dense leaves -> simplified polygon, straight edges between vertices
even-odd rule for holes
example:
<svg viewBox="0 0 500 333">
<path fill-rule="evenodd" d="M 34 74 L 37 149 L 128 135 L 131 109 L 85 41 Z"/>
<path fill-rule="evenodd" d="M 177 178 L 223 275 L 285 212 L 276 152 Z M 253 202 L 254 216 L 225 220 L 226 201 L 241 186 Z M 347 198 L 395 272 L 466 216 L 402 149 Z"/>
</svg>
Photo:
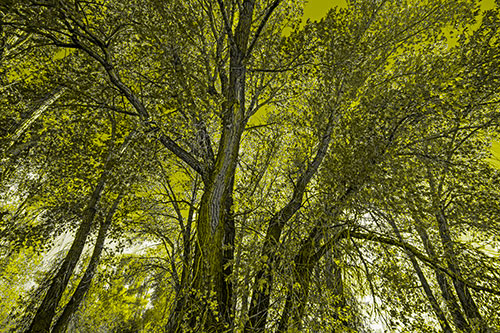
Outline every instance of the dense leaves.
<svg viewBox="0 0 500 333">
<path fill-rule="evenodd" d="M 134 332 L 138 331 L 197 332 L 267 331 L 370 332 L 379 327 L 384 331 L 447 332 L 493 332 L 500 329 L 499 221 L 499 174 L 495 148 L 498 138 L 500 85 L 499 40 L 500 15 L 498 8 L 482 12 L 474 1 L 350 0 L 345 8 L 333 8 L 319 21 L 300 25 L 303 1 L 268 0 L 218 1 L 20 0 L 0 3 L 0 145 L 2 152 L 0 195 L 1 294 L 3 311 L 0 318 L 6 330 L 38 332 Z M 446 39 L 451 29 L 457 38 Z"/>
</svg>

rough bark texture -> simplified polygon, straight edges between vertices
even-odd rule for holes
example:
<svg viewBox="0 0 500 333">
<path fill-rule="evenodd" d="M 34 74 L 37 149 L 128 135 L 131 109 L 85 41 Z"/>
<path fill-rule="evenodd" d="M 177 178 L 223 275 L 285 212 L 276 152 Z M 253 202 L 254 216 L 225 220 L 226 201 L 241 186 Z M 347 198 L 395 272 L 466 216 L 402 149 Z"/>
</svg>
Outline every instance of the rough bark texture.
<svg viewBox="0 0 500 333">
<path fill-rule="evenodd" d="M 231 210 L 233 203 L 232 198 L 226 202 L 226 221 L 224 228 L 223 249 L 222 266 L 223 264 L 222 299 L 223 303 L 219 305 L 219 312 L 223 314 L 224 320 L 232 331 L 234 328 L 234 320 L 232 311 L 233 309 L 233 285 L 231 278 L 233 271 L 233 265 L 235 245 L 235 220 Z M 234 176 L 232 181 L 234 184 Z"/>
<path fill-rule="evenodd" d="M 227 87 L 223 92 L 225 99 L 222 108 L 222 133 L 214 165 L 205 183 L 205 190 L 201 199 L 199 214 L 197 222 L 197 241 L 194 261 L 192 290 L 198 307 L 191 316 L 191 328 L 209 331 L 218 331 L 231 327 L 232 323 L 229 315 L 232 290 L 231 284 L 226 282 L 227 278 L 228 268 L 224 268 L 227 259 L 232 257 L 234 237 L 234 221 L 231 213 L 233 182 L 238 156 L 240 141 L 246 123 L 245 114 L 245 96 L 246 66 L 244 62 L 247 56 L 247 51 L 254 10 L 254 1 L 244 1 L 242 5 L 238 23 L 233 35 L 228 25 L 226 27 L 230 42 L 230 69 Z M 219 2 L 223 16 L 227 19 L 224 5 Z"/>
</svg>

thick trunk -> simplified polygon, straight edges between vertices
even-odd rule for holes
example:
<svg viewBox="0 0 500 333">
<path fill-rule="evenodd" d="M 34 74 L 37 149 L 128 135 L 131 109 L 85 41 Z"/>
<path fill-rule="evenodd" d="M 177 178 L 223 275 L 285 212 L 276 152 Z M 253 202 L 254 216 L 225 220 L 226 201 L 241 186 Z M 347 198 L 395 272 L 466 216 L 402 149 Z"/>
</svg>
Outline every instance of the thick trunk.
<svg viewBox="0 0 500 333">
<path fill-rule="evenodd" d="M 122 197 L 121 194 L 115 201 L 109 211 L 105 219 L 100 226 L 97 238 L 91 258 L 86 270 L 83 276 L 70 300 L 65 307 L 61 315 L 56 322 L 51 333 L 61 333 L 65 331 L 69 321 L 74 312 L 76 311 L 90 287 L 96 269 L 99 262 L 107 232 L 112 221 L 113 216 Z"/>
<path fill-rule="evenodd" d="M 190 309 L 190 325 L 192 329 L 200 329 L 206 331 L 218 331 L 231 326 L 231 305 L 232 285 L 227 282 L 228 274 L 231 270 L 230 265 L 224 266 L 232 256 L 235 247 L 231 245 L 234 240 L 234 222 L 229 208 L 232 202 L 232 183 L 230 179 L 228 184 L 222 182 L 203 194 L 201 201 L 200 212 L 197 225 L 197 239 L 193 269 L 193 282 L 191 286 L 191 294 L 188 306 L 196 305 L 194 309 Z M 224 172 L 234 175 L 234 166 Z"/>
<path fill-rule="evenodd" d="M 86 209 L 82 223 L 78 229 L 71 247 L 66 256 L 61 266 L 55 276 L 44 298 L 37 311 L 28 331 L 31 332 L 49 332 L 52 321 L 54 317 L 56 308 L 67 285 L 77 263 L 84 248 L 86 239 L 90 232 L 96 212 L 96 208 L 106 181 L 107 172 L 103 172 L 92 194 Z"/>
<path fill-rule="evenodd" d="M 234 329 L 233 298 L 233 284 L 231 280 L 233 271 L 233 267 L 235 244 L 235 220 L 231 210 L 233 203 L 232 198 L 226 202 L 226 218 L 224 227 L 223 250 L 222 264 L 223 268 L 222 281 L 222 302 L 219 307 L 219 312 L 224 316 L 224 321 L 228 324 L 228 328 L 232 330 Z M 234 177 L 232 181 L 234 184 Z"/>
<path fill-rule="evenodd" d="M 407 254 L 418 277 L 420 281 L 425 294 L 428 300 L 431 305 L 441 327 L 443 332 L 449 333 L 453 332 L 449 324 L 445 314 L 439 305 L 426 278 L 421 269 L 415 257 L 415 255 L 408 251 L 406 251 Z M 391 218 L 387 218 L 388 223 L 390 224 L 396 235 L 398 239 L 402 242 L 403 240 L 402 236 L 395 222 Z"/>
<path fill-rule="evenodd" d="M 214 165 L 205 181 L 205 190 L 201 199 L 197 225 L 197 241 L 193 269 L 192 302 L 196 307 L 190 316 L 190 323 L 191 329 L 200 329 L 207 332 L 227 330 L 231 327 L 233 318 L 231 302 L 232 294 L 232 284 L 227 280 L 232 269 L 232 261 L 234 250 L 234 220 L 231 212 L 233 185 L 241 138 L 247 119 L 245 119 L 245 102 L 246 66 L 245 62 L 252 23 L 255 2 L 250 0 L 244 0 L 240 8 L 238 23 L 232 34 L 227 15 L 222 0 L 219 5 L 225 20 L 230 47 L 230 69 L 228 83 L 223 92 L 225 99 L 222 108 L 222 132 Z"/>
<path fill-rule="evenodd" d="M 233 325 L 225 321 L 230 319 L 232 287 L 227 281 L 227 274 L 232 269 L 224 266 L 233 255 L 234 247 L 234 220 L 231 213 L 233 185 L 241 136 L 245 125 L 244 114 L 244 105 L 238 103 L 244 91 L 245 72 L 242 68 L 241 58 L 231 75 L 233 92 L 228 94 L 223 110 L 223 130 L 215 163 L 208 180 L 205 185 L 205 191 L 202 195 L 197 223 L 197 239 L 194 262 L 192 290 L 196 293 L 195 298 L 199 300 L 200 307 L 191 316 L 191 327 L 197 327 L 200 323 L 203 330 L 219 329 Z"/>
<path fill-rule="evenodd" d="M 455 296 L 452 291 L 447 279 L 445 275 L 439 271 L 435 269 L 435 274 L 442 296 L 445 301 L 446 305 L 450 312 L 452 316 L 454 324 L 458 330 L 465 332 L 470 332 L 471 330 L 460 309 L 460 305 L 459 305 Z M 427 232 L 424 228 L 417 224 L 416 228 L 419 235 L 422 240 L 425 249 L 429 257 L 434 260 L 437 260 L 437 256 L 433 247 L 429 239 Z"/>
</svg>

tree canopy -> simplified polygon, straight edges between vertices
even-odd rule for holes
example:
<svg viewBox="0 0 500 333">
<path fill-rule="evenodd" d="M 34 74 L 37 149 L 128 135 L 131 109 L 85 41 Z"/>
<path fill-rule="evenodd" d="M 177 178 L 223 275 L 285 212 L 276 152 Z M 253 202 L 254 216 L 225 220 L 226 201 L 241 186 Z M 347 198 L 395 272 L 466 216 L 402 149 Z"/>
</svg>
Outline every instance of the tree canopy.
<svg viewBox="0 0 500 333">
<path fill-rule="evenodd" d="M 321 20 L 301 22 L 305 1 L 279 0 L 88 0 L 5 0 L 0 3 L 0 250 L 1 325 L 6 331 L 49 332 L 372 332 L 378 329 L 389 332 L 495 332 L 500 330 L 500 172 L 498 165 L 500 66 L 500 3 L 485 11 L 473 0 L 347 0 L 345 6 L 332 8 Z"/>
</svg>

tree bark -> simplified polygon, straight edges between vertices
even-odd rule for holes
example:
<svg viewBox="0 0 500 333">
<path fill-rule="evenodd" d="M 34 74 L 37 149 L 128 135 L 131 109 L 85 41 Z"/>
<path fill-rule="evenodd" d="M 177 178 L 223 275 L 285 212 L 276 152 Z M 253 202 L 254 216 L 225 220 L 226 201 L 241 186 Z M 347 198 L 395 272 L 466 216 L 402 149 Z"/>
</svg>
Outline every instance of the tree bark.
<svg viewBox="0 0 500 333">
<path fill-rule="evenodd" d="M 128 136 L 118 150 L 117 156 L 114 156 L 113 142 L 110 144 L 103 170 L 91 195 L 83 216 L 83 220 L 78 229 L 72 244 L 61 266 L 54 277 L 50 286 L 41 304 L 38 308 L 34 318 L 30 325 L 28 332 L 49 332 L 51 324 L 55 315 L 55 311 L 84 248 L 86 240 L 90 232 L 97 210 L 97 206 L 100 200 L 102 192 L 112 170 L 116 160 L 127 148 L 132 139 L 135 135 L 137 131 L 133 130 Z"/>
<path fill-rule="evenodd" d="M 89 200 L 82 223 L 78 229 L 73 242 L 61 266 L 54 277 L 52 282 L 42 302 L 39 307 L 33 320 L 27 332 L 45 333 L 49 332 L 52 321 L 55 315 L 55 311 L 77 263 L 84 248 L 86 239 L 90 232 L 97 209 L 97 205 L 99 201 L 107 179 L 107 172 L 105 171 L 101 176 Z"/>
<path fill-rule="evenodd" d="M 445 301 L 446 305 L 450 312 L 452 316 L 455 327 L 459 330 L 465 332 L 469 332 L 471 331 L 470 327 L 467 322 L 463 315 L 459 305 L 455 296 L 452 291 L 447 279 L 440 271 L 434 269 L 437 282 L 441 291 L 442 296 Z M 434 260 L 437 260 L 437 256 L 433 247 L 430 241 L 426 230 L 417 221 L 416 228 L 419 235 L 422 240 L 424 247 L 429 257 Z"/>
<path fill-rule="evenodd" d="M 261 258 L 265 258 L 265 265 L 268 269 L 260 269 L 257 273 L 255 278 L 249 313 L 248 320 L 245 326 L 245 332 L 263 332 L 265 328 L 270 300 L 270 296 L 272 288 L 273 278 L 272 274 L 269 269 L 280 259 L 276 250 L 283 229 L 285 225 L 301 206 L 304 193 L 307 186 L 312 178 L 316 173 L 326 154 L 329 146 L 334 125 L 336 121 L 334 114 L 334 110 L 330 110 L 329 120 L 327 126 L 326 131 L 323 136 L 315 156 L 301 176 L 297 179 L 292 197 L 286 205 L 270 219 L 261 252 Z"/>
<path fill-rule="evenodd" d="M 169 315 L 167 323 L 164 330 L 169 333 L 173 333 L 181 331 L 185 313 L 183 312 L 186 308 L 185 302 L 186 302 L 189 292 L 190 280 L 190 265 L 192 256 L 191 252 L 192 248 L 191 239 L 191 233 L 195 210 L 196 194 L 198 190 L 198 185 L 196 181 L 193 187 L 190 207 L 188 213 L 187 222 L 185 226 L 182 226 L 183 248 L 183 261 L 180 285 L 176 295 L 175 304 Z M 179 219 L 181 219 L 182 215 L 179 208 Z"/>
<path fill-rule="evenodd" d="M 234 261 L 235 241 L 235 221 L 234 216 L 232 213 L 232 208 L 233 202 L 232 197 L 226 202 L 226 222 L 224 226 L 223 249 L 222 263 L 223 271 L 221 285 L 222 283 L 222 299 L 223 303 L 219 305 L 219 312 L 223 314 L 224 320 L 232 331 L 234 329 L 233 298 L 233 288 L 232 277 Z M 234 185 L 234 176 L 232 182 Z"/>
<path fill-rule="evenodd" d="M 311 258 L 316 248 L 315 244 L 317 240 L 318 233 L 318 229 L 316 226 L 311 232 L 308 238 L 303 243 L 299 251 L 294 259 L 294 265 L 291 283 L 287 296 L 285 304 L 278 326 L 277 332 L 287 332 L 290 327 L 296 330 L 300 330 L 309 292 L 310 279 L 315 262 L 312 262 Z"/>
<path fill-rule="evenodd" d="M 473 330 L 479 330 L 479 332 L 488 332 L 489 330 L 484 322 L 475 302 L 467 286 L 461 281 L 455 278 L 452 278 L 452 282 L 461 304 Z M 457 259 L 450 234 L 447 218 L 441 209 L 435 216 L 438 224 L 440 238 L 444 249 L 445 257 L 449 270 L 457 276 L 461 275 L 459 266 L 457 264 Z"/>
<path fill-rule="evenodd" d="M 417 261 L 414 254 L 408 251 L 406 251 L 407 254 L 418 277 L 422 285 L 423 290 L 428 300 L 431 305 L 441 327 L 443 332 L 449 333 L 453 332 L 449 324 L 445 314 L 441 307 L 439 305 L 426 278 Z M 390 217 L 386 217 L 387 222 L 390 224 L 396 235 L 398 239 L 402 242 L 403 240 L 402 236 L 397 225 Z"/>
<path fill-rule="evenodd" d="M 89 289 L 102 253 L 103 247 L 107 232 L 111 224 L 115 212 L 124 194 L 120 194 L 109 210 L 104 221 L 101 223 L 94 248 L 90 261 L 84 274 L 69 302 L 66 305 L 62 313 L 56 322 L 52 330 L 52 333 L 61 333 L 65 332 L 70 319 L 81 303 Z"/>
<path fill-rule="evenodd" d="M 247 50 L 252 22 L 254 7 L 254 1 L 245 0 L 242 5 L 237 26 L 233 35 L 229 26 L 226 27 L 230 42 L 230 69 L 228 85 L 224 93 L 225 101 L 222 107 L 222 132 L 214 165 L 205 184 L 205 190 L 202 196 L 197 223 L 197 241 L 194 260 L 192 289 L 194 294 L 194 304 L 199 304 L 199 308 L 193 314 L 190 320 L 192 329 L 197 328 L 207 331 L 219 331 L 232 326 L 230 319 L 232 287 L 227 281 L 228 267 L 224 268 L 224 264 L 233 265 L 226 260 L 231 258 L 235 247 L 230 244 L 234 241 L 234 222 L 231 212 L 234 176 L 236 168 L 241 138 L 247 119 L 245 119 L 245 102 L 246 66 L 244 61 L 247 57 Z M 220 7 L 223 16 L 227 19 L 224 6 L 220 1 Z"/>
</svg>

